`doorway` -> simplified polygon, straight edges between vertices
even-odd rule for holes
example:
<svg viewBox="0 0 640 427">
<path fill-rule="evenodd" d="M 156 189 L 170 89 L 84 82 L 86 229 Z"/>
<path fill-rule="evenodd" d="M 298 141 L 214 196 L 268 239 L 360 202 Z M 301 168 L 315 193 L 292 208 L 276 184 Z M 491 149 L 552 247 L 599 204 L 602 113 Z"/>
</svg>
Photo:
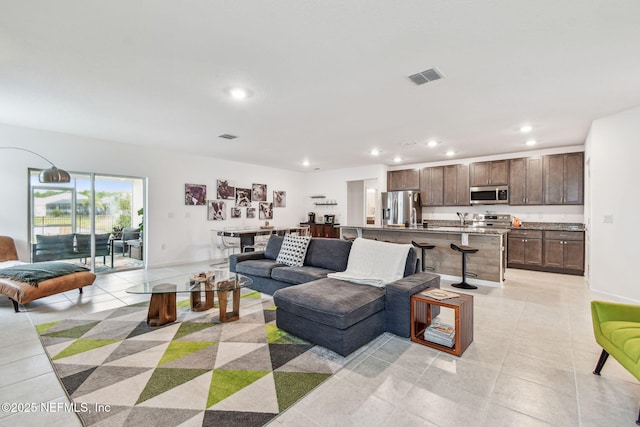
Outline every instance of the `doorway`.
<svg viewBox="0 0 640 427">
<path fill-rule="evenodd" d="M 29 195 L 30 208 L 29 237 L 31 244 L 31 262 L 48 261 L 61 261 L 87 266 L 93 273 L 103 273 L 121 270 L 144 268 L 143 222 L 145 183 L 144 178 L 101 175 L 86 173 L 71 173 L 71 182 L 62 184 L 40 184 L 38 177 L 40 170 L 30 170 Z"/>
<path fill-rule="evenodd" d="M 347 225 L 375 225 L 380 223 L 377 212 L 380 212 L 379 203 L 378 179 L 369 179 L 365 180 L 348 181 L 347 214 Z"/>
</svg>

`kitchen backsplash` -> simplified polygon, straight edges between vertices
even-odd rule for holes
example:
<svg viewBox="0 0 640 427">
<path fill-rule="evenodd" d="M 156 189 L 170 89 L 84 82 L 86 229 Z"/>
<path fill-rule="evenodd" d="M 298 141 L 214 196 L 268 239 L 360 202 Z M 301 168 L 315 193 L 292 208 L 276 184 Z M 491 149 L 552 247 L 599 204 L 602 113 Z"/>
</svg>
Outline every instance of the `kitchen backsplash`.
<svg viewBox="0 0 640 427">
<path fill-rule="evenodd" d="M 510 214 L 517 217 L 524 222 L 543 222 L 566 223 L 584 223 L 584 206 L 581 205 L 577 206 L 566 205 L 556 206 L 521 206 L 499 205 L 485 205 L 479 206 L 426 207 L 422 207 L 422 219 L 427 220 L 431 219 L 438 220 L 457 220 L 456 212 L 468 212 L 471 216 L 475 213 L 487 213 Z"/>
</svg>

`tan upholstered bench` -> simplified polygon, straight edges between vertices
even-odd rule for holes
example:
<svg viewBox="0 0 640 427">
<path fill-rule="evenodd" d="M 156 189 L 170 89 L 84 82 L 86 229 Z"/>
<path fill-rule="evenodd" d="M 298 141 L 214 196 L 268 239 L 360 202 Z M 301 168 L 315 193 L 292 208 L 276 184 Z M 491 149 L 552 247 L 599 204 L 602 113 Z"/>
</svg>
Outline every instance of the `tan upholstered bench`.
<svg viewBox="0 0 640 427">
<path fill-rule="evenodd" d="M 96 275 L 88 271 L 84 272 L 76 272 L 40 282 L 37 287 L 26 283 L 6 278 L 0 278 L 0 293 L 10 298 L 13 304 L 15 312 L 19 312 L 19 304 L 25 304 L 34 300 L 74 289 L 78 289 L 82 294 L 82 287 L 92 285 L 96 278 Z M 17 261 L 18 259 L 14 241 L 11 237 L 4 236 L 0 236 L 0 262 L 9 261 Z"/>
</svg>

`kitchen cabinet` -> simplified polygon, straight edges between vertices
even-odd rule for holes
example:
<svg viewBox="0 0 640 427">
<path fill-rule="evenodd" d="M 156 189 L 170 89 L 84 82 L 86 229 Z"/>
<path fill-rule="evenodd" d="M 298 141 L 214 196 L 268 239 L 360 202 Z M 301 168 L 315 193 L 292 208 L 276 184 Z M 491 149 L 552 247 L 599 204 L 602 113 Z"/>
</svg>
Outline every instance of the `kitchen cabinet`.
<svg viewBox="0 0 640 427">
<path fill-rule="evenodd" d="M 578 205 L 583 204 L 584 170 L 584 155 L 581 151 L 577 153 L 571 153 L 555 155 L 548 155 L 543 157 L 544 183 L 544 204 L 565 204 Z"/>
<path fill-rule="evenodd" d="M 508 233 L 507 258 L 507 267 L 559 273 L 584 275 L 584 232 L 580 231 L 520 230 L 512 230 Z"/>
<path fill-rule="evenodd" d="M 509 185 L 509 164 L 508 160 L 500 160 L 498 161 L 477 162 L 470 165 L 470 186 L 503 185 Z"/>
<path fill-rule="evenodd" d="M 339 238 L 340 230 L 336 225 L 339 225 L 337 224 L 310 223 L 309 225 L 310 229 L 310 233 L 312 237 L 337 238 Z"/>
<path fill-rule="evenodd" d="M 449 165 L 444 167 L 444 175 L 443 179 L 444 191 L 443 200 L 445 206 L 470 206 L 469 183 L 469 165 Z"/>
<path fill-rule="evenodd" d="M 531 266 L 542 266 L 543 254 L 543 232 L 539 230 L 513 230 L 508 233 L 507 255 L 507 263 L 508 267 Z"/>
<path fill-rule="evenodd" d="M 390 191 L 419 190 L 420 186 L 420 169 L 408 169 L 406 170 L 387 171 L 387 190 Z"/>
<path fill-rule="evenodd" d="M 431 167 L 427 168 L 423 168 L 420 172 L 420 182 L 421 206 L 442 206 L 444 202 L 444 167 Z"/>
<path fill-rule="evenodd" d="M 549 231 L 544 231 L 544 261 L 543 266 L 548 269 L 553 269 L 550 271 L 561 270 L 565 272 L 583 275 L 584 269 L 584 232 Z"/>
<path fill-rule="evenodd" d="M 543 198 L 543 162 L 541 157 L 511 159 L 509 167 L 509 205 L 542 205 L 544 201 Z"/>
</svg>

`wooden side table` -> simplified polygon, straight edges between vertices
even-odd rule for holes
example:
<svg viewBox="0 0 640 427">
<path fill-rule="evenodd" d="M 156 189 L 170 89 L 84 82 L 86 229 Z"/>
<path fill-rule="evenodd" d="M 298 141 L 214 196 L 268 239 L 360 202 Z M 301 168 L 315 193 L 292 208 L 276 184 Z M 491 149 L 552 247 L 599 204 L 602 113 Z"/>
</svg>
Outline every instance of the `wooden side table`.
<svg viewBox="0 0 640 427">
<path fill-rule="evenodd" d="M 459 294 L 459 297 L 442 300 L 436 300 L 420 293 L 411 296 L 410 303 L 411 341 L 460 357 L 473 340 L 473 295 Z M 430 307 L 434 305 L 454 309 L 454 314 L 455 342 L 453 348 L 446 347 L 424 339 L 424 330 L 432 323 L 432 311 Z M 428 288 L 423 291 L 427 291 L 433 288 Z"/>
</svg>

